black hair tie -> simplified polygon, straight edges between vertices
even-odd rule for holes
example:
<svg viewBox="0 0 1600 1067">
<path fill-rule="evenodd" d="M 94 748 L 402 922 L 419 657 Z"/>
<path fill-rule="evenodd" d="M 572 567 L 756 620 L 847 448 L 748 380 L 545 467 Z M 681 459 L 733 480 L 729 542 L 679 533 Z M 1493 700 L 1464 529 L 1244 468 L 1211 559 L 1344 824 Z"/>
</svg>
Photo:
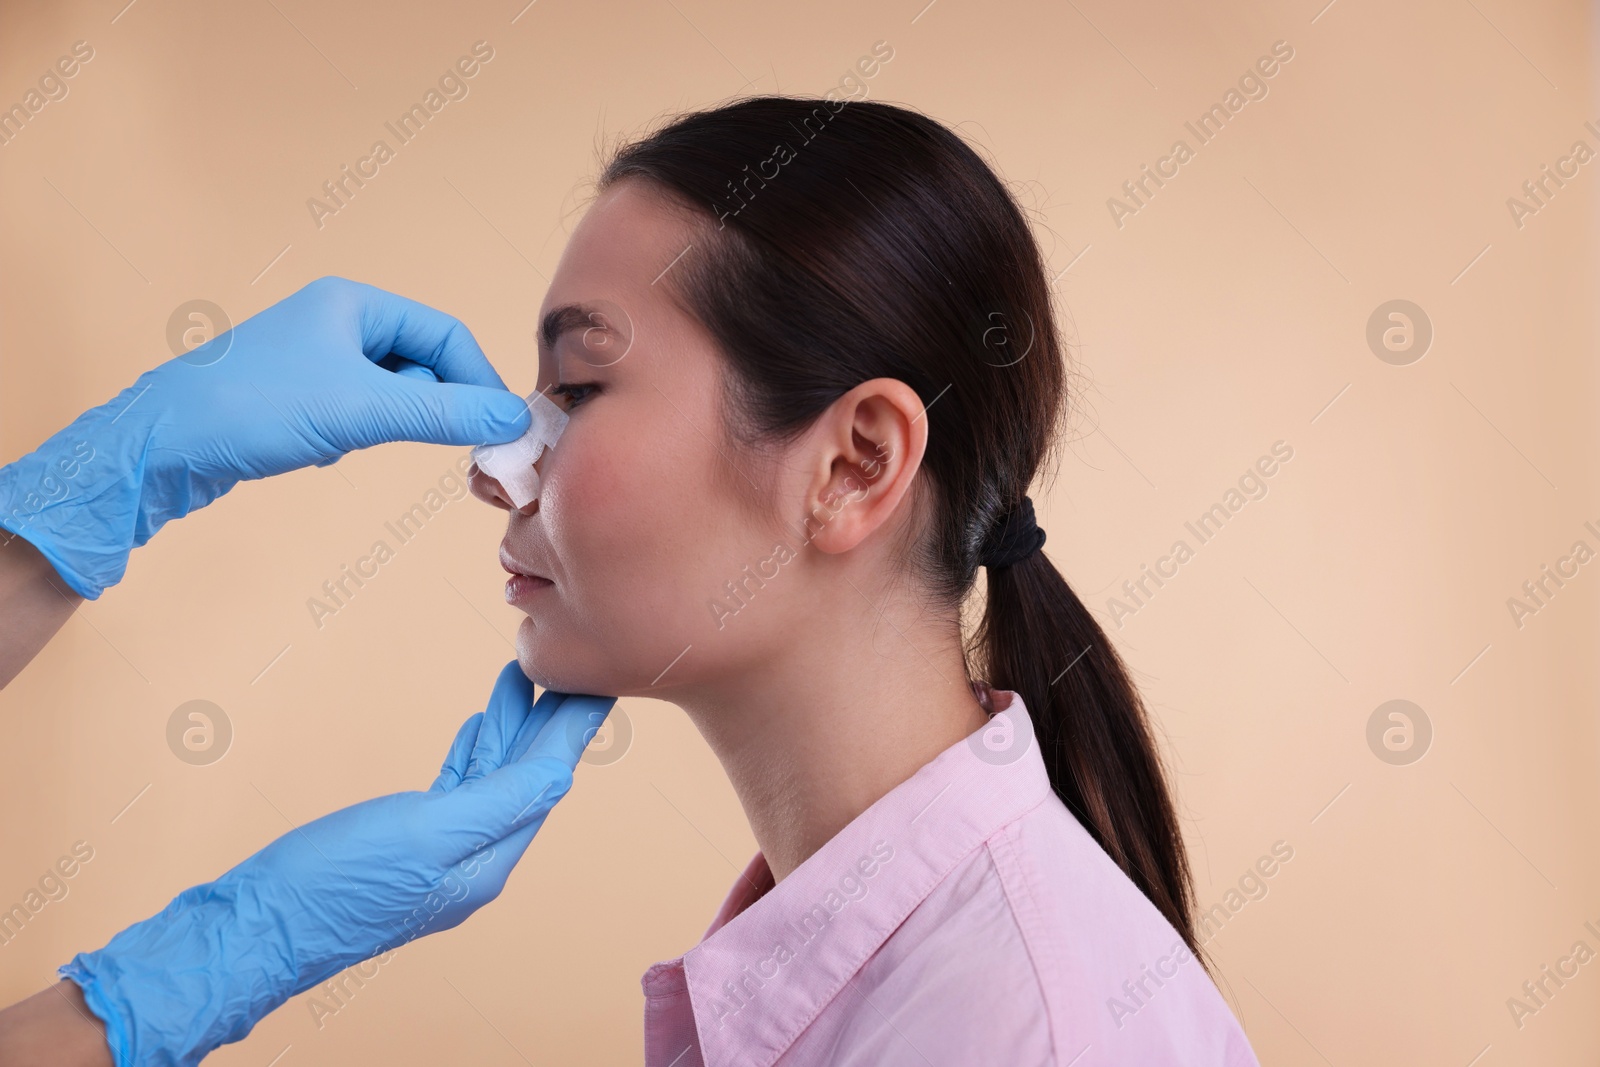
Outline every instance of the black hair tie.
<svg viewBox="0 0 1600 1067">
<path fill-rule="evenodd" d="M 991 571 L 1012 565 L 1041 549 L 1046 539 L 1046 533 L 1037 524 L 1031 499 L 1025 496 L 1021 502 L 1010 511 L 992 528 L 980 554 L 980 563 Z"/>
</svg>

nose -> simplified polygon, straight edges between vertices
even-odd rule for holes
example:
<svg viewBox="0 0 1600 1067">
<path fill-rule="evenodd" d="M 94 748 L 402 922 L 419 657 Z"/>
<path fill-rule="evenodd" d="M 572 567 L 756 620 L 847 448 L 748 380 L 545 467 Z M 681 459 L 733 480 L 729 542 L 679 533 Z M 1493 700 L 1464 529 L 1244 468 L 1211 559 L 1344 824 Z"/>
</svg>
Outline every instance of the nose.
<svg viewBox="0 0 1600 1067">
<path fill-rule="evenodd" d="M 529 516 L 538 510 L 538 497 L 536 496 L 523 508 L 518 509 L 499 481 L 485 472 L 474 461 L 469 468 L 468 481 L 470 490 L 475 497 L 484 502 L 507 511 L 518 511 Z"/>
</svg>

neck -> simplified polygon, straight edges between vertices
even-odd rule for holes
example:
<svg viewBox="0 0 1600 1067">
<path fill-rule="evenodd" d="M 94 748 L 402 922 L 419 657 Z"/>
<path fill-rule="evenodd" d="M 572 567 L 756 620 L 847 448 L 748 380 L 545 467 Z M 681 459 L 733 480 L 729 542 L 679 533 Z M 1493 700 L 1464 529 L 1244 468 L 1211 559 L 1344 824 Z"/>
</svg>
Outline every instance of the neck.
<svg viewBox="0 0 1600 1067">
<path fill-rule="evenodd" d="M 756 665 L 732 679 L 718 678 L 715 691 L 699 688 L 673 697 L 700 730 L 728 775 L 776 883 L 784 878 L 855 818 L 947 748 L 981 728 L 988 718 L 968 683 L 958 624 L 915 626 L 927 612 L 908 604 L 876 606 L 847 588 L 840 597 L 818 599 L 805 617 L 805 642 L 795 641 L 793 629 L 779 631 Z"/>
</svg>

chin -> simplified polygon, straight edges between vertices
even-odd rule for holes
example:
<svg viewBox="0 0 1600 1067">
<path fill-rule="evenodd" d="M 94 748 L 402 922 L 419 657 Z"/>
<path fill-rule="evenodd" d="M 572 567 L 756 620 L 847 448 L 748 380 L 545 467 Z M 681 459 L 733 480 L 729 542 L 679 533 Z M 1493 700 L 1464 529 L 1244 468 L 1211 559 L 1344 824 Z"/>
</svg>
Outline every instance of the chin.
<svg viewBox="0 0 1600 1067">
<path fill-rule="evenodd" d="M 527 678 L 541 688 L 561 688 L 550 677 L 543 663 L 543 656 L 537 647 L 539 641 L 533 621 L 529 618 L 524 618 L 519 625 L 515 640 L 516 656 L 520 669 Z"/>
<path fill-rule="evenodd" d="M 515 641 L 518 664 L 524 675 L 538 687 L 565 693 L 610 694 L 604 687 L 608 679 L 594 677 L 594 672 L 584 669 L 585 658 L 562 650 L 560 641 L 552 641 L 548 625 L 535 624 L 531 618 L 524 618 L 519 626 Z"/>
</svg>

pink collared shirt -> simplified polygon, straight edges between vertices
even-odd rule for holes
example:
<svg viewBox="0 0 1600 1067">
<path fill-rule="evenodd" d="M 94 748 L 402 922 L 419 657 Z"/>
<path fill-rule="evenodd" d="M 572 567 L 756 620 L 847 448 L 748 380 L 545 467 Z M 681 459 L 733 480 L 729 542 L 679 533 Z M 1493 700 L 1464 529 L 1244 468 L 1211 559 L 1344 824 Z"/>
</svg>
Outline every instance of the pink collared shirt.
<svg viewBox="0 0 1600 1067">
<path fill-rule="evenodd" d="M 946 750 L 862 813 L 775 887 L 763 854 L 753 857 L 698 945 L 676 959 L 655 964 L 644 974 L 646 1067 L 798 1067 L 802 1065 L 1043 1065 L 1097 1067 L 1184 1064 L 1259 1067 L 1248 1041 L 1220 994 L 1173 927 L 1086 831 L 1052 790 L 1027 710 L 1016 691 L 991 690 L 994 714 L 986 727 Z"/>
</svg>

